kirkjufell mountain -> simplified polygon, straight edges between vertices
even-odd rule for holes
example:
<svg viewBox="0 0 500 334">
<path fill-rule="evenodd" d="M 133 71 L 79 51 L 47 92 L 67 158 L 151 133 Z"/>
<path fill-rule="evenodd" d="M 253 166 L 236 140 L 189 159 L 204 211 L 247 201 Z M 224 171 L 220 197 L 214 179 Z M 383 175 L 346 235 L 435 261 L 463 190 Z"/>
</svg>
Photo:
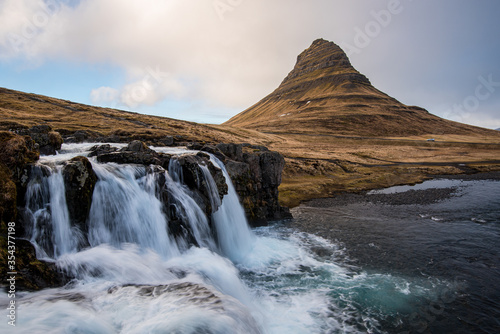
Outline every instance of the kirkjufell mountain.
<svg viewBox="0 0 500 334">
<path fill-rule="evenodd" d="M 396 137 L 428 134 L 493 135 L 490 130 L 454 122 L 440 118 L 419 107 L 405 105 L 372 86 L 368 78 L 358 72 L 351 64 L 345 52 L 337 44 L 319 38 L 307 49 L 298 56 L 296 65 L 276 90 L 251 107 L 230 119 L 224 125 L 254 129 L 262 132 L 285 133 L 311 133 L 318 134 Z"/>
</svg>

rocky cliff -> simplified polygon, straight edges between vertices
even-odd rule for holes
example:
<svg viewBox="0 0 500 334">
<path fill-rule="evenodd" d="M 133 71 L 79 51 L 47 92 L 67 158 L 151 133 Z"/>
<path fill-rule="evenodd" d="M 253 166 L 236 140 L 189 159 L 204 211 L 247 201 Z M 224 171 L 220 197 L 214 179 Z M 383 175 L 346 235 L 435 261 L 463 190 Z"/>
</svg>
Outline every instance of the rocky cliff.
<svg viewBox="0 0 500 334">
<path fill-rule="evenodd" d="M 16 280 L 16 289 L 23 289 L 36 290 L 51 286 L 59 286 L 66 282 L 65 276 L 58 272 L 53 264 L 38 260 L 35 254 L 35 250 L 29 241 L 19 239 L 24 231 L 18 220 L 18 205 L 22 207 L 24 199 L 22 183 L 27 173 L 27 166 L 34 163 L 39 157 L 39 146 L 28 136 L 21 136 L 8 132 L 0 132 L 0 272 L 2 283 L 7 279 L 6 273 L 13 270 L 7 270 L 8 257 L 15 255 L 15 269 L 19 274 Z M 14 232 L 15 242 L 15 254 L 8 252 L 8 238 L 9 232 Z"/>
</svg>

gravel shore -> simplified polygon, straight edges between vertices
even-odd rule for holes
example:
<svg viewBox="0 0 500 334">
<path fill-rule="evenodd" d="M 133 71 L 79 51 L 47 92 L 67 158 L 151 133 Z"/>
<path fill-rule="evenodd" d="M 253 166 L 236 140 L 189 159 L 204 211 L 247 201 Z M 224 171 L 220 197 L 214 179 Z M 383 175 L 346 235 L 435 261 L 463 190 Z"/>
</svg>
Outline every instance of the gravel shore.
<svg viewBox="0 0 500 334">
<path fill-rule="evenodd" d="M 316 199 L 305 202 L 303 205 L 309 207 L 324 208 L 336 206 L 340 206 L 357 203 L 368 203 L 392 205 L 423 205 L 435 203 L 453 196 L 460 196 L 459 187 L 451 187 L 447 188 L 432 188 L 420 190 L 411 190 L 390 194 L 385 194 L 366 192 L 356 194 L 350 193 L 343 193 L 331 198 Z M 466 175 L 445 175 L 435 176 L 435 179 L 460 180 L 465 181 L 492 180 L 500 180 L 500 172 L 489 172 L 487 173 L 482 173 Z"/>
</svg>

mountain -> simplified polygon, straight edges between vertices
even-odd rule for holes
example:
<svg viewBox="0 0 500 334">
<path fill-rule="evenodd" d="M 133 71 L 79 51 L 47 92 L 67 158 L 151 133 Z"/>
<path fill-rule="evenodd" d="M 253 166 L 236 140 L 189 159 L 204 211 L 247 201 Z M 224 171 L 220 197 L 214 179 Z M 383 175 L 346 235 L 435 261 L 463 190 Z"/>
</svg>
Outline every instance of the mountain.
<svg viewBox="0 0 500 334">
<path fill-rule="evenodd" d="M 415 136 L 427 134 L 491 135 L 491 130 L 471 126 L 442 119 L 419 107 L 407 106 L 372 86 L 368 78 L 361 74 L 353 67 L 344 51 L 334 43 L 319 38 L 307 49 L 298 56 L 296 65 L 276 90 L 254 105 L 227 121 L 224 125 L 253 129 L 263 132 L 284 133 L 320 134 L 389 137 Z"/>
</svg>

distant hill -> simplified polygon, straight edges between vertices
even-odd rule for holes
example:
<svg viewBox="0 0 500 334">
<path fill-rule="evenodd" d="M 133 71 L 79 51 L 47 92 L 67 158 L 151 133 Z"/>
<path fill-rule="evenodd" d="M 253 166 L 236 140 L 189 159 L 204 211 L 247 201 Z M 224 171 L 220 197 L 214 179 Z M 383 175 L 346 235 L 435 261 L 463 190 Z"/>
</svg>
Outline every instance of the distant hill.
<svg viewBox="0 0 500 334">
<path fill-rule="evenodd" d="M 154 142 L 168 136 L 174 137 L 177 142 L 195 141 L 200 142 L 249 141 L 247 132 L 244 137 L 234 133 L 240 130 L 230 131 L 226 129 L 220 130 L 213 126 L 163 117 L 153 116 L 109 108 L 102 108 L 73 102 L 56 98 L 12 90 L 0 87 L 0 130 L 19 130 L 42 124 L 51 126 L 53 130 L 60 132 L 65 138 L 71 136 L 76 132 L 84 136 L 86 140 L 113 136 L 122 140 L 137 139 Z M 259 134 L 252 134 L 253 139 Z"/>
<path fill-rule="evenodd" d="M 407 106 L 373 87 L 368 79 L 353 67 L 344 51 L 334 43 L 319 38 L 307 49 L 298 56 L 296 65 L 276 90 L 251 107 L 230 119 L 224 125 L 253 129 L 263 132 L 286 133 L 300 133 L 388 137 L 396 137 L 429 134 L 487 135 L 493 135 L 491 130 L 467 125 L 442 119 L 419 107 Z"/>
</svg>

